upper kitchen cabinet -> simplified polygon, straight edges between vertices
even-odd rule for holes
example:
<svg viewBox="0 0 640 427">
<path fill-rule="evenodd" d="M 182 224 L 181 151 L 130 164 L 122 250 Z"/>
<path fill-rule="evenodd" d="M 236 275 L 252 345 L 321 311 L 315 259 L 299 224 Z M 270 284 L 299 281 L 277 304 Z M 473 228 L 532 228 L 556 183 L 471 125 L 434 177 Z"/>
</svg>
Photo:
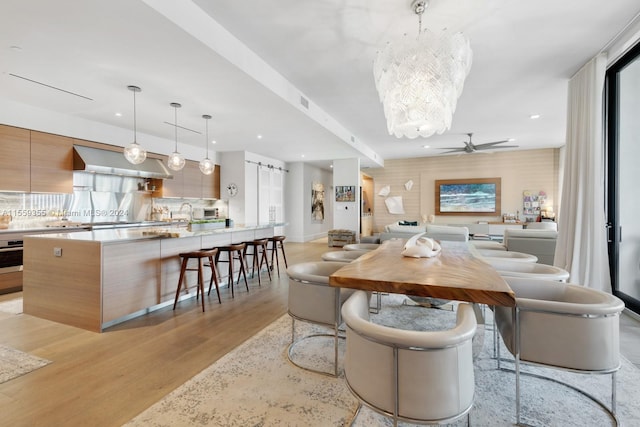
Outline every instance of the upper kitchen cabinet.
<svg viewBox="0 0 640 427">
<path fill-rule="evenodd" d="M 220 165 L 215 165 L 214 172 L 210 175 L 202 175 L 202 197 L 205 198 L 216 199 L 220 199 Z"/>
<path fill-rule="evenodd" d="M 0 191 L 13 191 L 30 192 L 30 130 L 3 125 L 0 125 L 0 154 L 2 161 L 2 166 L 0 169 Z"/>
<path fill-rule="evenodd" d="M 202 198 L 212 198 L 219 199 L 220 195 L 220 167 L 217 165 L 212 175 L 203 175 L 199 168 L 199 162 L 187 160 L 183 169 L 179 171 L 171 171 L 174 179 L 163 179 L 160 187 L 157 181 L 153 183 L 157 188 L 161 188 L 160 194 L 154 194 L 154 197 L 165 197 L 169 198 L 173 197 L 199 199 Z"/>
<path fill-rule="evenodd" d="M 183 179 L 184 181 L 183 198 L 202 198 L 202 191 L 203 175 L 199 168 L 199 162 L 187 160 L 183 169 Z"/>
<path fill-rule="evenodd" d="M 71 138 L 35 131 L 31 131 L 31 192 L 73 193 L 73 139 Z"/>
</svg>

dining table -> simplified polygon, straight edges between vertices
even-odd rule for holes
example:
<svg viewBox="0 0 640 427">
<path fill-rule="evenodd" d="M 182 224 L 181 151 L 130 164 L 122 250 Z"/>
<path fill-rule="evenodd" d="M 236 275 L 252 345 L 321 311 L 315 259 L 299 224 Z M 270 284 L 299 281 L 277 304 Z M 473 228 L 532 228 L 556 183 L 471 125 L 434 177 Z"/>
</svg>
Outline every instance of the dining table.
<svg viewBox="0 0 640 427">
<path fill-rule="evenodd" d="M 392 239 L 382 242 L 378 248 L 349 263 L 329 276 L 329 286 L 350 288 L 375 292 L 404 294 L 413 296 L 462 301 L 491 305 L 512 307 L 516 305 L 515 295 L 507 283 L 494 268 L 482 260 L 470 242 L 440 241 L 441 250 L 436 256 L 420 258 L 408 257 L 402 254 L 406 239 Z"/>
</svg>

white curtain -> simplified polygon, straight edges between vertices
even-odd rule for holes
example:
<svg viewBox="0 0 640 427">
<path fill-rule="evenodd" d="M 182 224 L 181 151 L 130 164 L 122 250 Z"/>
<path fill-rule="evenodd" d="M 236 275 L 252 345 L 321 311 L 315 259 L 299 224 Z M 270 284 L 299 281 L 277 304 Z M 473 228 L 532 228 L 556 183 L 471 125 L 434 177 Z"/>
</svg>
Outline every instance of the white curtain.
<svg viewBox="0 0 640 427">
<path fill-rule="evenodd" d="M 604 197 L 604 152 L 603 121 L 603 95 L 606 67 L 606 54 L 600 54 L 594 58 L 572 77 L 569 83 L 566 143 L 566 151 L 557 241 L 554 264 L 569 271 L 571 275 L 570 281 L 584 286 L 611 292 L 608 262 Z"/>
</svg>

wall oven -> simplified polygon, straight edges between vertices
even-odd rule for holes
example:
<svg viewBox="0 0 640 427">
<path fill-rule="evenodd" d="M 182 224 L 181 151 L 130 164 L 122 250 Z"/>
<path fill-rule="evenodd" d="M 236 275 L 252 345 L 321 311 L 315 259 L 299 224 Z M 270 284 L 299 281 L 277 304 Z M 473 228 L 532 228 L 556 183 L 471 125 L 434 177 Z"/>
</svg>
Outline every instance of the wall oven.
<svg viewBox="0 0 640 427">
<path fill-rule="evenodd" d="M 17 271 L 22 271 L 23 257 L 23 240 L 0 240 L 0 274 L 4 274 Z"/>
<path fill-rule="evenodd" d="M 12 292 L 22 289 L 23 254 L 23 240 L 0 240 L 0 293 Z"/>
</svg>

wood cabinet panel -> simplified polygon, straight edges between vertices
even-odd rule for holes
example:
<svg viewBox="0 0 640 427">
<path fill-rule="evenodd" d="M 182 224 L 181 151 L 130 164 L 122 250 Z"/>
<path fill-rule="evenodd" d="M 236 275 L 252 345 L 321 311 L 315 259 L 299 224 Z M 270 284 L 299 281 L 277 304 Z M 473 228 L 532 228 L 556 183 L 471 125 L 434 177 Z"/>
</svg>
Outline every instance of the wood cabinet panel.
<svg viewBox="0 0 640 427">
<path fill-rule="evenodd" d="M 22 290 L 23 271 L 17 271 L 15 272 L 5 273 L 1 275 L 0 280 L 0 294 L 14 292 Z"/>
<path fill-rule="evenodd" d="M 173 176 L 173 179 L 164 179 L 162 185 L 162 193 L 160 197 L 182 197 L 184 186 L 184 170 L 176 171 L 170 170 L 170 172 Z"/>
<path fill-rule="evenodd" d="M 40 192 L 73 193 L 73 140 L 72 138 L 35 131 L 31 131 L 31 192 Z"/>
<path fill-rule="evenodd" d="M 97 332 L 101 332 L 101 246 L 99 242 L 88 242 L 60 239 L 31 238 L 25 237 L 24 244 L 23 301 L 25 314 L 27 314 Z M 58 257 L 54 256 L 54 247 L 61 248 L 62 256 Z"/>
<path fill-rule="evenodd" d="M 183 172 L 184 189 L 183 190 L 183 197 L 188 198 L 201 198 L 203 193 L 203 175 L 199 168 L 199 162 L 187 160 Z"/>
<path fill-rule="evenodd" d="M 118 244 L 104 245 L 103 250 L 103 306 L 102 323 L 106 323 L 155 305 L 162 302 L 161 293 L 160 264 L 160 240 L 151 240 Z"/>
<path fill-rule="evenodd" d="M 2 166 L 0 169 L 0 191 L 21 191 L 26 192 L 30 191 L 30 130 L 3 125 L 0 125 L 0 157 L 2 160 Z"/>
<path fill-rule="evenodd" d="M 215 165 L 214 171 L 211 175 L 207 176 L 203 175 L 202 186 L 202 197 L 205 198 L 216 199 L 220 199 L 220 165 Z"/>
</svg>

